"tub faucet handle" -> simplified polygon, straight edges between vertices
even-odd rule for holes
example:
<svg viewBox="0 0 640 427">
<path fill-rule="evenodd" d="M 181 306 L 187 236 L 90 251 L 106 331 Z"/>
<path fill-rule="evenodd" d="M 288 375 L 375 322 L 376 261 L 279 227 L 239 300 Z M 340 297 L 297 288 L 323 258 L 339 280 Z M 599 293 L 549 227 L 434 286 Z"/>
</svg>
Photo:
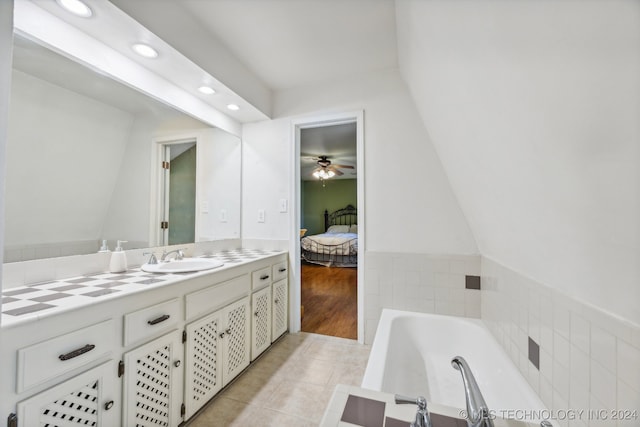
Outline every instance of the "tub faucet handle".
<svg viewBox="0 0 640 427">
<path fill-rule="evenodd" d="M 395 404 L 414 404 L 418 406 L 418 410 L 416 414 L 415 421 L 409 426 L 414 427 L 432 427 L 429 413 L 427 407 L 427 401 L 423 396 L 419 396 L 415 398 L 399 395 L 395 395 Z"/>
</svg>

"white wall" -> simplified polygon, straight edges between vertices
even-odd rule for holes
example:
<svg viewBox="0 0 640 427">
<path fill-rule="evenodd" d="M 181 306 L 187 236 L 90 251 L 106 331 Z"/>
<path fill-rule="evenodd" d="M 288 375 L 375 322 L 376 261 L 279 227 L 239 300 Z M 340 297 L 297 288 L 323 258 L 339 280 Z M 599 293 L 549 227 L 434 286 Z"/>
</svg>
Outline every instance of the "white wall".
<svg viewBox="0 0 640 427">
<path fill-rule="evenodd" d="M 126 147 L 134 118 L 131 114 L 62 88 L 16 70 L 13 74 L 7 156 L 11 161 L 7 164 L 6 205 L 6 232 L 4 242 L 6 246 L 93 240 L 100 238 L 104 219 L 116 181 L 118 168 Z"/>
<path fill-rule="evenodd" d="M 278 213 L 278 199 L 289 197 L 293 174 L 290 169 L 294 150 L 291 126 L 291 119 L 312 115 L 364 110 L 364 144 L 366 175 L 365 180 L 367 251 L 401 252 L 443 254 L 475 254 L 477 250 L 474 240 L 450 187 L 439 161 L 402 80 L 396 70 L 388 71 L 310 87 L 283 91 L 276 94 L 274 110 L 278 119 L 243 125 L 243 237 L 251 239 L 288 239 L 290 230 L 290 214 Z M 257 223 L 257 211 L 263 207 L 266 211 L 266 223 Z"/>
<path fill-rule="evenodd" d="M 372 341 L 382 308 L 400 308 L 420 311 L 479 316 L 480 302 L 479 293 L 472 294 L 464 291 L 464 274 L 478 274 L 477 256 L 460 257 L 477 253 L 475 242 L 435 152 L 397 69 L 314 86 L 276 93 L 274 108 L 278 119 L 243 125 L 243 239 L 250 239 L 251 245 L 257 245 L 261 239 L 286 241 L 290 236 L 293 214 L 279 212 L 278 200 L 291 194 L 295 175 L 291 168 L 295 151 L 292 128 L 292 122 L 301 118 L 364 110 L 364 154 L 365 176 L 359 175 L 357 179 L 364 179 L 365 204 L 358 207 L 365 210 L 366 248 L 359 247 L 365 254 L 364 282 L 361 287 L 364 303 L 362 315 L 365 343 Z M 266 209 L 265 223 L 257 223 L 257 209 Z M 292 293 L 292 303 L 296 302 L 294 289 Z M 436 267 L 430 262 L 437 258 Z"/>
<path fill-rule="evenodd" d="M 197 148 L 201 151 L 198 155 L 202 163 L 198 166 L 202 171 L 198 197 L 200 197 L 199 228 L 197 235 L 197 241 L 204 241 L 224 239 L 240 239 L 241 188 L 241 154 L 242 150 L 240 138 L 218 129 L 209 129 L 206 134 L 206 138 Z M 208 206 L 208 213 L 203 209 L 202 202 L 206 202 Z M 224 210 L 224 220 L 221 215 Z"/>
<path fill-rule="evenodd" d="M 126 148 L 118 162 L 116 182 L 109 196 L 109 203 L 108 210 L 103 218 L 101 238 L 111 240 L 128 240 L 132 242 L 124 248 L 149 246 L 149 236 L 151 176 L 152 140 L 159 123 L 157 118 L 145 115 L 137 115 L 134 120 L 129 134 Z M 143 242 L 147 243 L 140 246 L 135 242 Z"/>
<path fill-rule="evenodd" d="M 553 1 L 523 0 L 506 2 L 499 0 L 440 2 L 398 0 L 396 5 L 400 67 L 460 204 L 475 236 L 481 253 L 516 271 L 567 294 L 640 324 L 640 167 L 640 149 L 638 125 L 640 110 L 640 2 L 633 0 L 590 1 L 581 0 Z"/>
</svg>

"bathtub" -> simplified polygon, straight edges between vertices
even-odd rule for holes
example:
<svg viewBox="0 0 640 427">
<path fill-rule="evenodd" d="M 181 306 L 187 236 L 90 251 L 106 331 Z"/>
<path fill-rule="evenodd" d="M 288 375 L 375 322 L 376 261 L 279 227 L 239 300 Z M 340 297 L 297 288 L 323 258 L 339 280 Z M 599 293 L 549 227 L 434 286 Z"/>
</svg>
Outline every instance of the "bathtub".
<svg viewBox="0 0 640 427">
<path fill-rule="evenodd" d="M 431 402 L 462 409 L 466 408 L 463 384 L 460 372 L 451 367 L 451 359 L 458 355 L 464 357 L 470 366 L 489 409 L 497 416 L 503 418 L 513 418 L 514 411 L 527 411 L 542 412 L 547 408 L 520 373 L 499 344 L 480 320 L 440 315 L 416 313 L 384 309 L 380 320 L 361 387 L 385 392 L 416 396 L 421 395 Z"/>
</svg>

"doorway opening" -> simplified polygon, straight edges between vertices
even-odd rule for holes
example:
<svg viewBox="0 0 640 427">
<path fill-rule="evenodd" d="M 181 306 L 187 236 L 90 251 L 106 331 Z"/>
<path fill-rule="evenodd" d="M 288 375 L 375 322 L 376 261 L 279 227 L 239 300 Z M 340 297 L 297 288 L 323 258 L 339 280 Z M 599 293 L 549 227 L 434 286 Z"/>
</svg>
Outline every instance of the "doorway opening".
<svg viewBox="0 0 640 427">
<path fill-rule="evenodd" d="M 293 323 L 297 320 L 302 331 L 342 337 L 363 341 L 363 291 L 364 212 L 362 112 L 297 123 L 295 127 L 297 162 L 297 211 L 298 217 L 295 242 L 295 262 L 297 301 L 292 297 L 292 330 L 296 330 Z"/>
<path fill-rule="evenodd" d="M 197 141 L 193 139 L 162 143 L 159 149 L 160 154 L 159 171 L 159 213 L 160 231 L 158 241 L 159 245 L 175 245 L 191 243 L 195 242 L 196 221 Z"/>
<path fill-rule="evenodd" d="M 196 194 L 196 141 L 186 143 L 166 145 L 166 155 L 169 160 L 170 167 L 167 171 L 166 176 L 168 181 L 168 193 L 166 209 L 168 213 L 167 220 L 169 224 L 167 240 L 168 245 L 186 244 L 195 242 Z"/>
</svg>

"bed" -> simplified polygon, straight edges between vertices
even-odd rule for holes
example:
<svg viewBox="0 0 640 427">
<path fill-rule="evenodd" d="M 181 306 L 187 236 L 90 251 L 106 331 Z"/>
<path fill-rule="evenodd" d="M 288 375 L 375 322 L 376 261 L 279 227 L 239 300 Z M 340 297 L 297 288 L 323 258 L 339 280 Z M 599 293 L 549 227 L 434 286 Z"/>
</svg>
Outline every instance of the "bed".
<svg viewBox="0 0 640 427">
<path fill-rule="evenodd" d="M 358 240 L 357 227 L 357 209 L 351 205 L 331 213 L 325 210 L 324 215 L 325 231 L 324 233 L 302 237 L 301 242 L 301 252 L 302 258 L 308 262 L 327 266 L 340 267 L 357 267 Z"/>
</svg>

